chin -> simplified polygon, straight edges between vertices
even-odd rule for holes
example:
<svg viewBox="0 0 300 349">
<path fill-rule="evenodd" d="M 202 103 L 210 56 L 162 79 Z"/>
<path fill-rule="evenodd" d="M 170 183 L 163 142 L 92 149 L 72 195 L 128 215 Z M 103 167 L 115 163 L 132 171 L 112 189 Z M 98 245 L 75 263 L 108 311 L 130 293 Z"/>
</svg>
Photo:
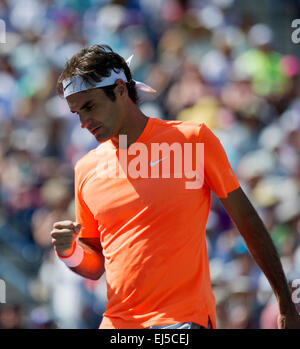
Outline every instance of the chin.
<svg viewBox="0 0 300 349">
<path fill-rule="evenodd" d="M 112 138 L 110 137 L 112 136 L 108 136 L 104 134 L 102 135 L 95 136 L 96 140 L 99 142 L 104 142 Z"/>
<path fill-rule="evenodd" d="M 108 140 L 109 140 L 109 138 L 101 136 L 97 136 L 99 137 L 95 137 L 98 142 L 104 142 Z"/>
</svg>

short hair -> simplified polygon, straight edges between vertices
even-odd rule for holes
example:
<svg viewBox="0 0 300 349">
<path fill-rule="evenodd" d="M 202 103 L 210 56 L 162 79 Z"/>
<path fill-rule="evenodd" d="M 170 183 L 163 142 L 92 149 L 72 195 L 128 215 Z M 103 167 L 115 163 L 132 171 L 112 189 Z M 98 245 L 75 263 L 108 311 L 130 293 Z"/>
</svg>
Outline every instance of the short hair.
<svg viewBox="0 0 300 349">
<path fill-rule="evenodd" d="M 69 79 L 73 76 L 78 76 L 82 77 L 84 81 L 89 83 L 98 82 L 104 77 L 109 77 L 112 69 L 117 72 L 121 69 L 123 70 L 128 81 L 126 84 L 129 96 L 136 105 L 139 101 L 139 100 L 134 81 L 133 82 L 131 72 L 124 58 L 116 53 L 107 45 L 93 45 L 82 49 L 76 54 L 71 57 L 66 63 L 62 73 L 60 75 L 57 82 L 57 91 L 60 96 L 63 96 L 63 87 L 62 83 L 64 79 Z M 116 98 L 114 91 L 115 85 L 111 85 L 109 86 L 101 87 L 104 91 L 108 98 L 114 101 Z"/>
</svg>

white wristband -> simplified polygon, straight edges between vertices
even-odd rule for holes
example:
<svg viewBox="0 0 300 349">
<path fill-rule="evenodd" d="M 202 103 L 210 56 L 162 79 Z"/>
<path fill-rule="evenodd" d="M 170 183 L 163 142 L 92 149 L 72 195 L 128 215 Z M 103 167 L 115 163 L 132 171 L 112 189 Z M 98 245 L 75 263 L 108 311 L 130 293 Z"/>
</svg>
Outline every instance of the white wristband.
<svg viewBox="0 0 300 349">
<path fill-rule="evenodd" d="M 84 251 L 82 247 L 75 242 L 76 245 L 74 250 L 71 256 L 67 257 L 63 257 L 56 253 L 59 259 L 65 263 L 68 267 L 75 267 L 79 265 L 82 261 L 84 257 Z"/>
</svg>

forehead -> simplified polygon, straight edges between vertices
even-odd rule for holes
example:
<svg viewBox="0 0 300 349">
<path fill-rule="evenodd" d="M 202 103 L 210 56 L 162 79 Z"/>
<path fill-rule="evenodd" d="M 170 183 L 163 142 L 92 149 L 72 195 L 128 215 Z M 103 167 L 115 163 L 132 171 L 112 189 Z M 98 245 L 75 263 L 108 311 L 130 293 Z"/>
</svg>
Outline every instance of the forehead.
<svg viewBox="0 0 300 349">
<path fill-rule="evenodd" d="M 79 110 L 84 104 L 90 100 L 95 99 L 99 100 L 103 98 L 104 92 L 100 89 L 90 89 L 92 90 L 88 90 L 76 93 L 71 95 L 66 98 L 68 104 L 71 110 Z"/>
</svg>

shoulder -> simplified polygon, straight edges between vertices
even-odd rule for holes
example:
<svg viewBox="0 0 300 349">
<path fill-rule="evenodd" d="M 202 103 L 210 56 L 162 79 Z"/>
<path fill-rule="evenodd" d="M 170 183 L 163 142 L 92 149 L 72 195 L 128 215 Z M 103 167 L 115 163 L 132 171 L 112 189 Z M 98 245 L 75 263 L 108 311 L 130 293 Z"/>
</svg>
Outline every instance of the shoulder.
<svg viewBox="0 0 300 349">
<path fill-rule="evenodd" d="M 97 160 L 97 156 L 96 155 L 99 147 L 96 148 L 91 150 L 77 161 L 75 164 L 74 169 L 75 175 L 77 178 L 81 178 L 83 177 L 93 169 Z"/>
<path fill-rule="evenodd" d="M 172 137 L 184 139 L 186 141 L 190 140 L 191 141 L 198 139 L 200 135 L 204 134 L 206 127 L 205 123 L 201 123 L 193 121 L 170 120 L 166 120 L 156 119 L 155 122 L 155 134 L 163 135 L 164 137 L 168 135 Z"/>
</svg>

